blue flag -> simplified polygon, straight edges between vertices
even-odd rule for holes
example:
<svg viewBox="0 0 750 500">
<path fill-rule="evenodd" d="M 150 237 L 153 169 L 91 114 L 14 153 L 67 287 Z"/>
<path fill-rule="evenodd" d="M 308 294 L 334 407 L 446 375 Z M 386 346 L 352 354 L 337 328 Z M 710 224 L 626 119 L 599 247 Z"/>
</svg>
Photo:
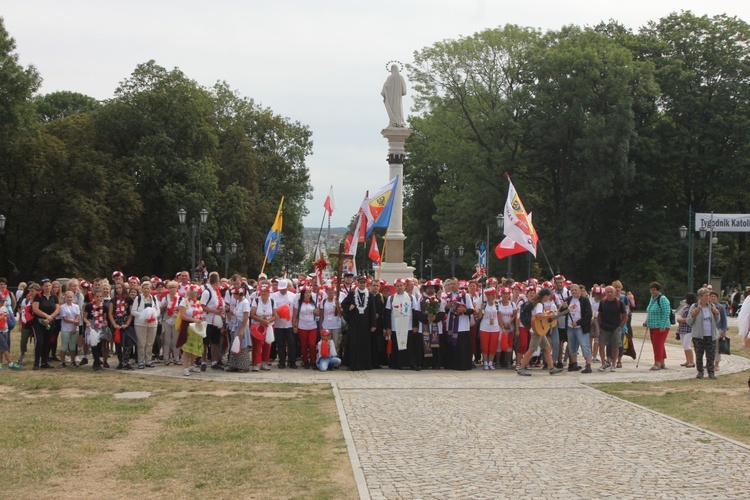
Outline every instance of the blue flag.
<svg viewBox="0 0 750 500">
<path fill-rule="evenodd" d="M 268 234 L 264 244 L 263 250 L 266 257 L 265 258 L 267 262 L 271 262 L 275 256 L 280 246 L 281 242 L 283 218 L 282 206 L 283 206 L 284 197 L 282 197 L 275 220 Z"/>
</svg>

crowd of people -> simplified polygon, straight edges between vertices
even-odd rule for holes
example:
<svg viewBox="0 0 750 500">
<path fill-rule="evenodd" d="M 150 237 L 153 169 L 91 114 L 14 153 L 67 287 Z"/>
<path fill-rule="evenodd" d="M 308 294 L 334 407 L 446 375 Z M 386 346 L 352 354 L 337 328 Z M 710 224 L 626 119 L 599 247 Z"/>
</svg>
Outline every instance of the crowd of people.
<svg viewBox="0 0 750 500">
<path fill-rule="evenodd" d="M 324 371 L 345 366 L 350 370 L 393 369 L 512 370 L 527 377 L 538 367 L 554 375 L 563 371 L 588 373 L 617 371 L 628 348 L 633 354 L 632 312 L 636 306 L 633 294 L 624 293 L 620 281 L 588 288 L 557 275 L 542 284 L 533 278 L 523 283 L 508 279 L 434 280 L 397 279 L 394 283 L 346 273 L 339 283 L 335 278 L 319 284 L 303 275 L 296 279 L 270 278 L 262 273 L 255 281 L 236 274 L 226 279 L 213 271 L 200 283 L 191 282 L 188 271 L 178 272 L 173 280 L 131 276 L 115 271 L 109 279 L 72 279 L 21 283 L 16 294 L 9 293 L 6 280 L 0 277 L 0 358 L 10 370 L 20 370 L 25 364 L 30 341 L 34 345 L 32 369 L 77 368 L 90 362 L 94 372 L 110 368 L 125 370 L 153 368 L 158 363 L 181 368 L 185 377 L 209 369 L 236 372 L 259 372 L 274 369 L 311 369 Z M 687 358 L 681 366 L 696 369 L 698 378 L 715 378 L 721 359 L 720 340 L 726 337 L 728 314 L 717 293 L 705 287 L 689 295 L 676 317 L 658 282 L 652 282 L 645 324 L 653 346 L 653 371 L 667 369 L 665 344 L 674 321 Z M 17 319 L 21 354 L 15 363 L 10 356 L 11 334 Z"/>
</svg>

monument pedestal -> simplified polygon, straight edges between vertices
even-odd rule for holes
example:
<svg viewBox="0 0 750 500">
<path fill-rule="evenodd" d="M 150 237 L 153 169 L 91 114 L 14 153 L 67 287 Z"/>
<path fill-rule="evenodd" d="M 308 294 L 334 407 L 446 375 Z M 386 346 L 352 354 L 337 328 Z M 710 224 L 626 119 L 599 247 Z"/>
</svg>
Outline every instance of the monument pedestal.
<svg viewBox="0 0 750 500">
<path fill-rule="evenodd" d="M 384 248 L 384 259 L 379 269 L 376 267 L 376 277 L 380 272 L 380 277 L 391 283 L 397 278 L 412 278 L 415 269 L 404 262 L 404 242 L 406 238 L 403 232 L 402 224 L 403 214 L 403 163 L 405 156 L 404 143 L 411 133 L 409 128 L 389 127 L 382 130 L 381 133 L 388 141 L 389 148 L 387 160 L 389 164 L 389 181 L 399 175 L 399 181 L 397 187 L 388 230 L 386 234 Z"/>
</svg>

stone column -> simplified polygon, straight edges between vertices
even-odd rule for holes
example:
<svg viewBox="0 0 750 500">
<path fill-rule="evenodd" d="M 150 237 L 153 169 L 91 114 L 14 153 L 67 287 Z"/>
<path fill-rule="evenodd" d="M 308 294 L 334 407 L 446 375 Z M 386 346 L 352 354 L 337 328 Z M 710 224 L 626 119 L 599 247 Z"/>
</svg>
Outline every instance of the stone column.
<svg viewBox="0 0 750 500">
<path fill-rule="evenodd" d="M 388 140 L 389 148 L 387 160 L 389 164 L 389 181 L 398 175 L 399 180 L 385 243 L 385 258 L 379 270 L 381 279 L 384 279 L 391 283 L 397 278 L 413 277 L 414 268 L 407 265 L 404 261 L 404 242 L 406 238 L 403 232 L 403 163 L 405 156 L 404 142 L 410 136 L 411 130 L 407 128 L 389 127 L 382 130 L 381 134 Z"/>
</svg>

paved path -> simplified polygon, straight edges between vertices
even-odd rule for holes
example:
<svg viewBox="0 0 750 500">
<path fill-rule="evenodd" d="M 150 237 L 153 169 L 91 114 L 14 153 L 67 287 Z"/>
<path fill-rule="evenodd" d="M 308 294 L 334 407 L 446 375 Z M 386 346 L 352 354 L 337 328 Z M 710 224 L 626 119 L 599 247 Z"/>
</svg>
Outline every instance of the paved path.
<svg viewBox="0 0 750 500">
<path fill-rule="evenodd" d="M 696 370 L 677 366 L 685 360 L 680 347 L 668 345 L 668 370 L 649 372 L 654 357 L 647 341 L 639 369 L 629 357 L 617 373 L 564 373 L 554 377 L 535 369 L 532 377 L 519 377 L 513 371 L 409 371 L 375 370 L 369 372 L 285 370 L 246 374 L 209 371 L 194 378 L 248 382 L 332 383 L 361 498 L 645 498 L 736 498 L 747 497 L 750 485 L 750 447 L 594 390 L 584 383 L 693 378 Z M 750 359 L 725 355 L 719 375 L 750 369 Z M 161 366 L 144 373 L 181 377 L 181 369 Z M 642 329 L 636 347 L 640 349 Z M 707 379 L 696 383 L 711 384 Z"/>
</svg>

